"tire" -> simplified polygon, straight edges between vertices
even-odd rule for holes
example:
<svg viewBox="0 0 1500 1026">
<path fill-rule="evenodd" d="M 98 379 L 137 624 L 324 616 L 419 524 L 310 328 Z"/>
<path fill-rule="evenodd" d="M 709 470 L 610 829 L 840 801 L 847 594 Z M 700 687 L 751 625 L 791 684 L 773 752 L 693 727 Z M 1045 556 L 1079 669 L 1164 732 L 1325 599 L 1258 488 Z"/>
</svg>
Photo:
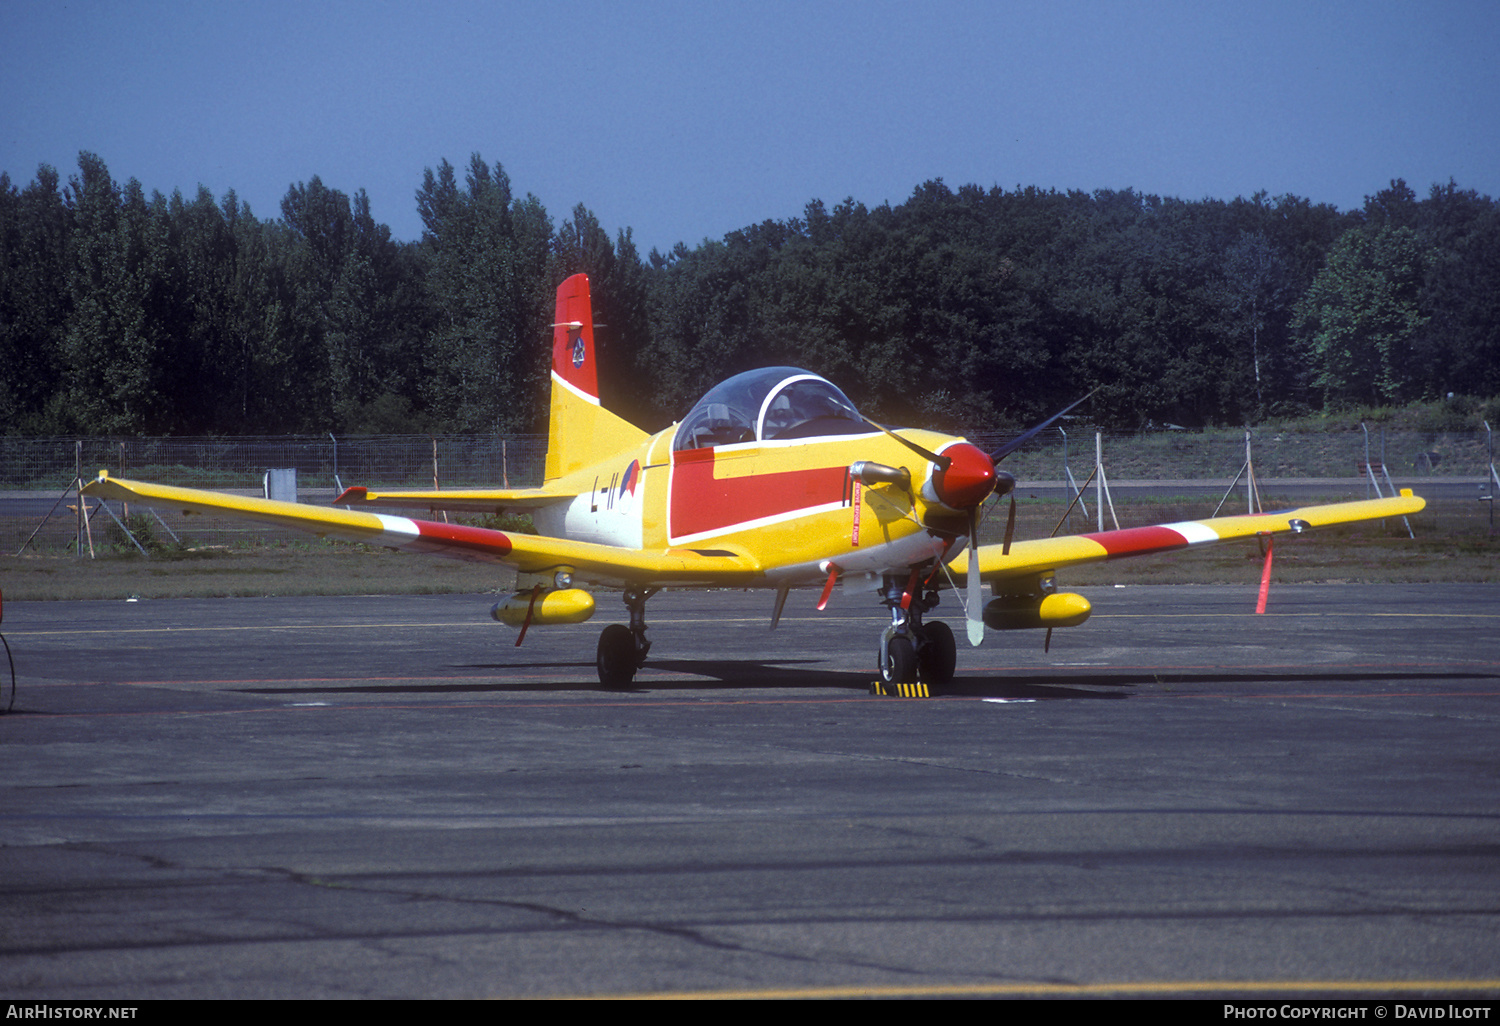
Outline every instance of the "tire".
<svg viewBox="0 0 1500 1026">
<path fill-rule="evenodd" d="M 889 684 L 911 683 L 916 681 L 917 671 L 917 661 L 914 647 L 910 638 L 904 635 L 893 635 L 886 647 L 886 656 L 880 669 L 881 678 L 884 683 Z"/>
<path fill-rule="evenodd" d="M 918 671 L 920 680 L 930 685 L 941 685 L 952 681 L 956 667 L 956 645 L 953 633 L 945 622 L 933 621 L 923 625 L 922 635 L 923 644 L 918 653 Z"/>
<path fill-rule="evenodd" d="M 632 683 L 638 663 L 634 636 L 628 627 L 615 624 L 607 627 L 601 633 L 597 649 L 596 662 L 600 684 L 607 688 L 626 688 Z"/>
</svg>

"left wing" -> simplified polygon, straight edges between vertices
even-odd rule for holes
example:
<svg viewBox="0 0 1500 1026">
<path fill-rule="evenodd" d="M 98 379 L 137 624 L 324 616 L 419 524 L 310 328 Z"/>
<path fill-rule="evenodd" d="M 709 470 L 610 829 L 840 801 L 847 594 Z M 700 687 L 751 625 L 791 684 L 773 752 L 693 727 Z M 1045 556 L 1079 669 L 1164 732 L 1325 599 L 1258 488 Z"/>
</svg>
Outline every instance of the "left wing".
<svg viewBox="0 0 1500 1026">
<path fill-rule="evenodd" d="M 743 550 L 672 548 L 658 551 L 631 549 L 578 541 L 241 496 L 226 493 L 122 480 L 102 472 L 82 488 L 85 495 L 195 513 L 211 513 L 274 524 L 329 538 L 462 559 L 511 565 L 523 573 L 547 574 L 566 569 L 582 579 L 615 585 L 688 584 L 717 586 L 750 584 L 761 576 L 761 566 Z"/>
<path fill-rule="evenodd" d="M 1313 506 L 1256 515 L 1244 515 L 1011 543 L 1009 555 L 1003 554 L 1003 545 L 994 544 L 979 547 L 979 574 L 984 581 L 995 581 L 1024 577 L 1081 564 L 1173 551 L 1205 544 L 1274 533 L 1295 532 L 1308 528 L 1409 515 L 1423 510 L 1426 501 L 1404 488 L 1398 497 Z M 955 575 L 967 575 L 969 560 L 967 551 L 949 563 Z"/>
</svg>

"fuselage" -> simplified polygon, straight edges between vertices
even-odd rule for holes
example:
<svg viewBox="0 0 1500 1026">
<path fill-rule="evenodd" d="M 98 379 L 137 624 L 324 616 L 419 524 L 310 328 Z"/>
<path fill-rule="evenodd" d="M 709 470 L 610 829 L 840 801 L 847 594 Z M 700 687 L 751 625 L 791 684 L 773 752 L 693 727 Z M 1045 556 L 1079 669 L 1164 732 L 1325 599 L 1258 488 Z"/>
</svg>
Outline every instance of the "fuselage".
<svg viewBox="0 0 1500 1026">
<path fill-rule="evenodd" d="M 538 529 L 544 534 L 629 548 L 656 550 L 687 549 L 748 555 L 765 570 L 765 587 L 816 582 L 826 577 L 832 564 L 847 573 L 896 572 L 935 558 L 948 559 L 963 546 L 964 519 L 922 495 L 932 468 L 909 448 L 877 429 L 782 440 L 766 439 L 687 448 L 678 443 L 682 424 L 676 424 L 631 450 L 577 473 L 572 479 L 578 497 L 534 513 Z M 909 470 L 911 490 L 892 483 L 863 484 L 849 469 L 860 460 Z M 962 439 L 924 431 L 905 431 L 906 438 L 937 452 Z"/>
</svg>

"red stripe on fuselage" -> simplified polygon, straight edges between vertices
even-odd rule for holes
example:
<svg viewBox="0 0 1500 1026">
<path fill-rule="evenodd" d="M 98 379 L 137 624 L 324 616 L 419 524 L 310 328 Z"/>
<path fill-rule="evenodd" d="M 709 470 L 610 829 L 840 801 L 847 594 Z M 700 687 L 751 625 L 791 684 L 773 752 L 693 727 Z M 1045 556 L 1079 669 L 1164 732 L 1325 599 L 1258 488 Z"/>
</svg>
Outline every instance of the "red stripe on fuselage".
<svg viewBox="0 0 1500 1026">
<path fill-rule="evenodd" d="M 1185 548 L 1189 545 L 1188 540 L 1175 530 L 1159 526 L 1152 526 L 1085 535 L 1081 536 L 1102 545 L 1110 557 L 1123 556 Z"/>
<path fill-rule="evenodd" d="M 715 477 L 715 449 L 701 449 L 674 452 L 670 505 L 671 535 L 677 538 L 724 530 L 739 524 L 846 501 L 847 467 L 841 466 L 759 474 L 729 478 Z M 755 458 L 730 456 L 725 459 Z"/>
</svg>

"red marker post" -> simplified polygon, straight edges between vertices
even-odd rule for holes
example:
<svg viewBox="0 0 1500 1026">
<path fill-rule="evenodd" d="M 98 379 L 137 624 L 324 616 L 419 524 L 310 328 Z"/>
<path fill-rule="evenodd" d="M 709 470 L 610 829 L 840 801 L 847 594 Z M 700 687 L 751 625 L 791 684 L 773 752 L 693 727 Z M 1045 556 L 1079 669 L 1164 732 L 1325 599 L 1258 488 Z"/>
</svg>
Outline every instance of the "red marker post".
<svg viewBox="0 0 1500 1026">
<path fill-rule="evenodd" d="M 1257 615 L 1265 613 L 1271 575 L 1274 546 L 1274 536 L 1268 534 L 1263 536 L 1265 540 L 1265 556 L 1256 611 Z"/>
</svg>

